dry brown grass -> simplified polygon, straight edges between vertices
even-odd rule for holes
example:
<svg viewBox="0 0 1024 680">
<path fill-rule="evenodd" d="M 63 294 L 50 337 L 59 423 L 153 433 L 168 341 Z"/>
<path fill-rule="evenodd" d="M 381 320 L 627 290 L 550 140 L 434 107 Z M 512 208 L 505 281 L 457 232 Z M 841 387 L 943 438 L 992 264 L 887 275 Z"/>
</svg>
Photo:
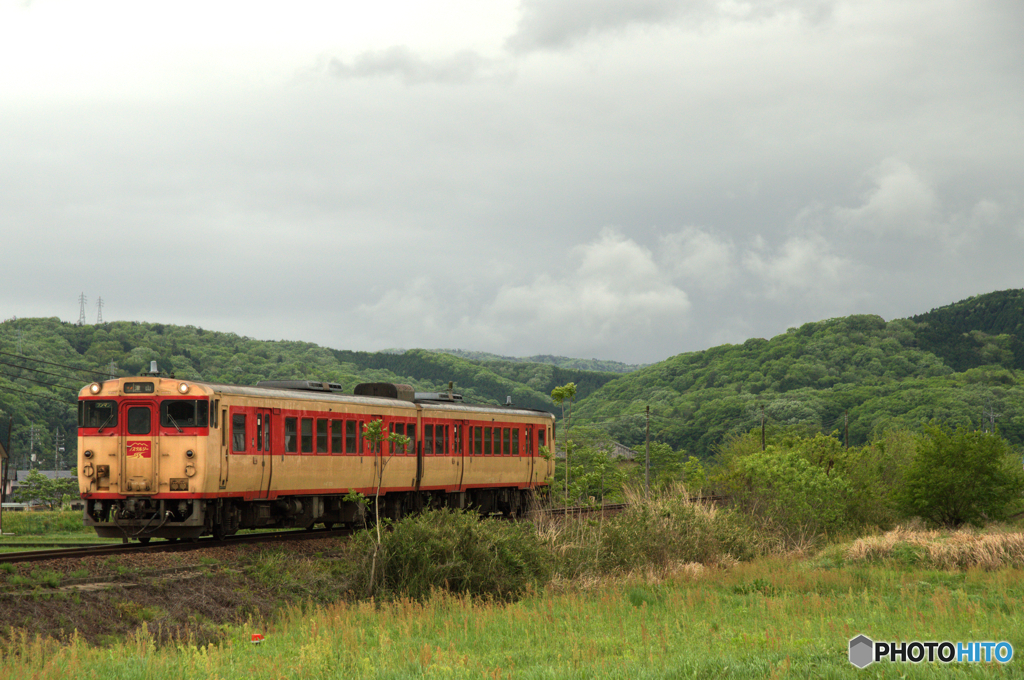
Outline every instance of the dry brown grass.
<svg viewBox="0 0 1024 680">
<path fill-rule="evenodd" d="M 1024 567 L 1024 533 L 1017 531 L 1004 531 L 993 529 L 981 532 L 969 528 L 952 531 L 926 530 L 904 525 L 882 535 L 862 538 L 853 542 L 845 552 L 845 558 L 850 561 L 916 561 L 922 566 L 929 566 L 940 569 L 968 569 L 975 568 L 991 570 L 1009 567 L 1016 568 Z"/>
</svg>

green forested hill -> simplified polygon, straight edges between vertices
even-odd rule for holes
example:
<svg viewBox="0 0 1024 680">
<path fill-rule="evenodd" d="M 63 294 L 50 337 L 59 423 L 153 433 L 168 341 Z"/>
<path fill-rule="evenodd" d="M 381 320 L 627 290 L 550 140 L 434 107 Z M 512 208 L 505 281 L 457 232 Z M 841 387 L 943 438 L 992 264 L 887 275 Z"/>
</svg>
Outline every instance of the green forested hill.
<svg viewBox="0 0 1024 680">
<path fill-rule="evenodd" d="M 877 316 L 859 315 L 806 324 L 775 337 L 681 354 L 626 374 L 581 370 L 555 357 L 535 357 L 539 361 L 503 360 L 482 353 L 475 360 L 446 351 L 355 352 L 290 341 L 263 341 L 190 327 L 130 322 L 78 326 L 51 319 L 16 319 L 0 323 L 0 440 L 4 440 L 9 415 L 14 417 L 14 452 L 26 452 L 33 437 L 37 451 L 53 459 L 55 431 L 68 433 L 68 457 L 73 455 L 75 392 L 99 374 L 138 375 L 155 359 L 162 370 L 206 381 L 251 384 L 263 379 L 312 379 L 336 381 L 350 390 L 361 381 L 407 382 L 420 391 L 444 390 L 451 380 L 468 401 L 503 404 L 507 395 L 518 405 L 560 412 L 550 402 L 553 387 L 574 381 L 579 388 L 572 422 L 599 425 L 624 444 L 637 445 L 644 441 L 645 407 L 651 406 L 651 438 L 698 456 L 710 456 L 725 436 L 759 426 L 762 407 L 769 427 L 842 432 L 848 414 L 850 444 L 864 443 L 883 427 L 915 427 L 933 418 L 951 424 L 995 425 L 1013 445 L 1024 446 L 1024 344 L 1024 290 L 1010 290 L 979 296 L 907 319 L 886 321 Z"/>
<path fill-rule="evenodd" d="M 12 449 L 21 456 L 32 448 L 51 468 L 56 454 L 55 433 L 64 432 L 67 441 L 65 459 L 73 461 L 75 428 L 74 404 L 78 390 L 90 381 L 109 375 L 136 375 L 147 370 L 154 359 L 162 371 L 186 378 L 247 385 L 266 379 L 307 379 L 337 382 L 350 391 L 360 382 L 379 381 L 409 383 L 418 391 L 443 391 L 451 380 L 467 402 L 503 404 L 509 395 L 517 405 L 555 411 L 549 395 L 554 386 L 576 381 L 582 398 L 619 374 L 563 368 L 545 363 L 473 361 L 442 353 L 414 349 L 403 353 L 374 353 L 329 349 L 310 343 L 287 341 L 264 341 L 187 326 L 126 322 L 79 326 L 52 319 L 13 319 L 0 324 L 0 441 L 6 441 L 7 426 L 13 416 Z"/>
<path fill-rule="evenodd" d="M 910 318 L 919 324 L 917 335 L 920 347 L 942 358 L 953 370 L 963 371 L 973 367 L 994 363 L 1024 370 L 1024 290 L 1015 289 L 977 296 Z M 1002 337 L 995 342 L 992 336 Z"/>
<path fill-rule="evenodd" d="M 993 422 L 1012 444 L 1024 445 L 1024 391 L 1019 370 L 1024 291 L 1013 290 L 976 297 L 917 317 L 886 322 L 878 316 L 854 316 L 806 324 L 769 340 L 757 339 L 680 355 L 618 378 L 579 402 L 574 418 L 580 423 L 601 424 L 623 443 L 634 445 L 644 440 L 644 407 L 651 405 L 651 437 L 696 455 L 708 456 L 725 436 L 759 426 L 762 406 L 769 428 L 796 427 L 813 431 L 842 431 L 848 414 L 850 444 L 862 444 L 880 428 L 897 426 L 916 427 L 929 420 L 988 427 Z"/>
<path fill-rule="evenodd" d="M 527 357 L 511 357 L 482 352 L 470 351 L 458 349 L 437 349 L 430 351 L 444 353 L 479 362 L 505 364 L 516 363 L 539 364 L 549 364 L 560 368 L 624 374 L 642 367 L 642 365 L 628 364 L 607 360 L 585 359 L 548 355 L 538 355 Z"/>
</svg>

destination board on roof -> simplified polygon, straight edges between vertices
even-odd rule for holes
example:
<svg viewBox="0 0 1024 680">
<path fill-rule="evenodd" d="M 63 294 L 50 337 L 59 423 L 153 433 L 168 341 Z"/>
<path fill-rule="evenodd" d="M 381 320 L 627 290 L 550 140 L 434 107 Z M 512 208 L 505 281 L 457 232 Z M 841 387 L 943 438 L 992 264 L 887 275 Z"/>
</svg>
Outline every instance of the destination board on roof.
<svg viewBox="0 0 1024 680">
<path fill-rule="evenodd" d="M 125 383 L 123 388 L 125 393 L 131 394 L 150 393 L 154 393 L 154 383 L 150 382 L 128 382 L 130 383 Z"/>
</svg>

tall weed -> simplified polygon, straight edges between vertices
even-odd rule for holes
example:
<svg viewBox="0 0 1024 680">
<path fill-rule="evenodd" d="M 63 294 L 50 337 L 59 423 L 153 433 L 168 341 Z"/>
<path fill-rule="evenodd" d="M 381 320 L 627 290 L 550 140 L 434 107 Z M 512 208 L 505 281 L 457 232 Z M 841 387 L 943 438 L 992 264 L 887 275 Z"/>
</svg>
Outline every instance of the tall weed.
<svg viewBox="0 0 1024 680">
<path fill-rule="evenodd" d="M 603 520 L 568 518 L 561 522 L 538 522 L 539 532 L 545 539 L 554 558 L 556 572 L 564 578 L 652 569 L 660 570 L 686 563 L 712 564 L 750 559 L 757 555 L 771 550 L 771 543 L 751 527 L 741 515 L 703 500 L 692 501 L 685 487 L 679 483 L 648 495 L 638 487 L 625 487 L 624 492 L 628 505 L 621 513 Z"/>
<path fill-rule="evenodd" d="M 392 530 L 383 533 L 378 557 L 381 566 L 374 584 L 365 583 L 366 591 L 380 596 L 426 599 L 434 589 L 504 600 L 514 599 L 547 581 L 550 573 L 550 556 L 537 534 L 529 524 L 479 519 L 476 514 L 447 510 L 436 510 L 409 517 L 393 525 Z M 355 539 L 358 554 L 363 555 L 368 565 L 374 549 L 375 533 L 361 532 Z M 365 568 L 365 578 L 369 580 L 370 570 Z"/>
</svg>

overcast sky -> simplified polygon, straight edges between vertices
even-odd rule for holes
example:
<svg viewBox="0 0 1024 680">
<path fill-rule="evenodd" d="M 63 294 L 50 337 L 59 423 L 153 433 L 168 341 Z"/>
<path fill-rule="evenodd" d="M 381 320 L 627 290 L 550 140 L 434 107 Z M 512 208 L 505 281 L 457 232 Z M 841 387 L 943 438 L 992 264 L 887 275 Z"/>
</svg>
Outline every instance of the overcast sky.
<svg viewBox="0 0 1024 680">
<path fill-rule="evenodd" d="M 1018 0 L 558 0 L 414 2 L 0 1 L 0 317 L 53 316 L 77 322 L 79 293 L 88 296 L 87 321 L 93 324 L 101 296 L 104 319 L 188 324 L 270 340 L 296 339 L 344 349 L 455 347 L 513 355 L 554 354 L 642 363 L 751 337 L 770 337 L 800 323 L 856 313 L 906 317 L 980 293 L 1024 286 L 1024 4 Z"/>
</svg>

